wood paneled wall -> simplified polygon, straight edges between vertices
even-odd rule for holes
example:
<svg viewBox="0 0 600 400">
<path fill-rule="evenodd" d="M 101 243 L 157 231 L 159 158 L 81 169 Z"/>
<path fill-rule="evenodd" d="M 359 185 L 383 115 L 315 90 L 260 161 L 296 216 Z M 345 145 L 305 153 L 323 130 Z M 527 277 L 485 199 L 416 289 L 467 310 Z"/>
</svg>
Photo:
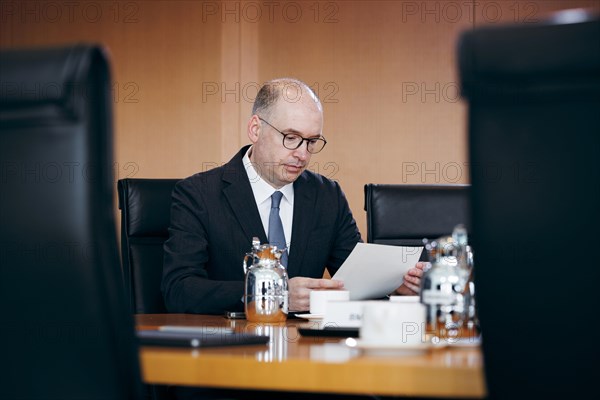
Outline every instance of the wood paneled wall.
<svg viewBox="0 0 600 400">
<path fill-rule="evenodd" d="M 573 7 L 600 8 L 597 0 L 404 1 L 384 0 L 319 1 L 315 0 L 277 1 L 8 1 L 0 1 L 0 44 L 1 48 L 52 45 L 77 42 L 102 42 L 111 52 L 114 82 L 116 177 L 184 177 L 226 162 L 246 141 L 245 126 L 258 85 L 272 77 L 293 76 L 305 80 L 319 93 L 325 108 L 325 135 L 329 143 L 322 153 L 313 157 L 310 168 L 341 182 L 365 240 L 366 234 L 363 194 L 364 183 L 468 183 L 465 106 L 459 99 L 455 52 L 459 32 L 478 26 L 506 22 L 533 22 L 553 11 Z"/>
</svg>

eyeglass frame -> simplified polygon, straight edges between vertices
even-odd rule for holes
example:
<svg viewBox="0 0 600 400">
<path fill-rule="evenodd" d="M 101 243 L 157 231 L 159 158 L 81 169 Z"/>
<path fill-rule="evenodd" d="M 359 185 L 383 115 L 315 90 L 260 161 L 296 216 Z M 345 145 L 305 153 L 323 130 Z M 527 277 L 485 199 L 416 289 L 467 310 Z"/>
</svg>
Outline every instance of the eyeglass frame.
<svg viewBox="0 0 600 400">
<path fill-rule="evenodd" d="M 272 128 L 283 136 L 282 144 L 286 149 L 291 150 L 295 150 L 301 147 L 305 140 L 307 143 L 307 151 L 311 154 L 316 154 L 322 151 L 327 143 L 326 139 L 322 135 L 317 138 L 305 138 L 298 134 L 294 133 L 285 133 L 281 131 L 275 127 L 270 123 L 261 117 L 257 116 L 259 120 L 264 122 Z M 296 136 L 301 138 L 301 140 L 298 145 L 298 146 L 294 148 L 290 148 L 285 145 L 285 141 L 286 137 L 291 135 Z M 309 148 L 309 143 L 314 140 L 323 141 L 324 143 L 319 151 L 313 153 Z"/>
</svg>

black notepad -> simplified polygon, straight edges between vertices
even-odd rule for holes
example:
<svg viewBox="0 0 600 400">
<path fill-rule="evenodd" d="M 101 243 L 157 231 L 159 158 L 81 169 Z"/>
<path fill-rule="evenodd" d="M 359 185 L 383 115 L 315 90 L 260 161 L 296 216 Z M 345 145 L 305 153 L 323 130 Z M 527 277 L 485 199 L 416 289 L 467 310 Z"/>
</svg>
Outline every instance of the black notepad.
<svg viewBox="0 0 600 400">
<path fill-rule="evenodd" d="M 298 328 L 298 332 L 303 336 L 331 337 L 338 337 L 342 338 L 351 337 L 355 338 L 359 337 L 359 328 L 343 327 L 327 327 L 327 326 L 321 329 L 309 328 Z"/>
<path fill-rule="evenodd" d="M 265 344 L 269 342 L 269 336 L 261 336 L 249 333 L 233 333 L 229 332 L 203 333 L 179 332 L 168 332 L 157 330 L 145 330 L 136 332 L 141 345 L 165 346 L 192 347 L 196 348 L 201 347 L 235 346 L 242 345 L 246 345 Z"/>
</svg>

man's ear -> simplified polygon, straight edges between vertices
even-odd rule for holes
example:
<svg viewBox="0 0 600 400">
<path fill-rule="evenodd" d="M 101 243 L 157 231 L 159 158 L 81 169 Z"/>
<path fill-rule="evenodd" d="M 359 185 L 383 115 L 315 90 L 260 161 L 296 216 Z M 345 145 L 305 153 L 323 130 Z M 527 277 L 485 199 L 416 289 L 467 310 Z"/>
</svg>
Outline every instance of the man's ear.
<svg viewBox="0 0 600 400">
<path fill-rule="evenodd" d="M 248 122 L 247 131 L 248 136 L 250 140 L 253 144 L 257 142 L 259 138 L 261 130 L 261 126 L 259 118 L 257 115 L 253 115 Z"/>
</svg>

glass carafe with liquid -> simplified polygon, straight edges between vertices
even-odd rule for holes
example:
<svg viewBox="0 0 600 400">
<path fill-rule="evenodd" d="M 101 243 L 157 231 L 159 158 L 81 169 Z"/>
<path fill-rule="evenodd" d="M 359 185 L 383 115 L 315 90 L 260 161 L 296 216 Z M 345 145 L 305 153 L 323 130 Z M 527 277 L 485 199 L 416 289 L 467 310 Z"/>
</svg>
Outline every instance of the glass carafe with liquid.
<svg viewBox="0 0 600 400">
<path fill-rule="evenodd" d="M 260 244 L 259 238 L 253 238 L 253 250 L 244 257 L 245 285 L 245 292 L 244 296 L 245 310 L 247 320 L 253 322 L 282 322 L 286 320 L 288 312 L 288 278 L 286 270 L 279 260 L 284 250 L 268 244 Z"/>
<path fill-rule="evenodd" d="M 421 301 L 427 308 L 427 332 L 433 336 L 431 341 L 436 342 L 443 340 L 450 342 L 457 340 L 463 333 L 463 326 L 472 316 L 474 304 L 474 288 L 471 277 L 473 262 L 473 252 L 468 244 L 466 229 L 461 225 L 457 225 L 451 236 L 444 236 L 434 241 L 423 240 L 430 259 L 431 268 L 426 271 L 422 279 L 421 295 Z"/>
</svg>

